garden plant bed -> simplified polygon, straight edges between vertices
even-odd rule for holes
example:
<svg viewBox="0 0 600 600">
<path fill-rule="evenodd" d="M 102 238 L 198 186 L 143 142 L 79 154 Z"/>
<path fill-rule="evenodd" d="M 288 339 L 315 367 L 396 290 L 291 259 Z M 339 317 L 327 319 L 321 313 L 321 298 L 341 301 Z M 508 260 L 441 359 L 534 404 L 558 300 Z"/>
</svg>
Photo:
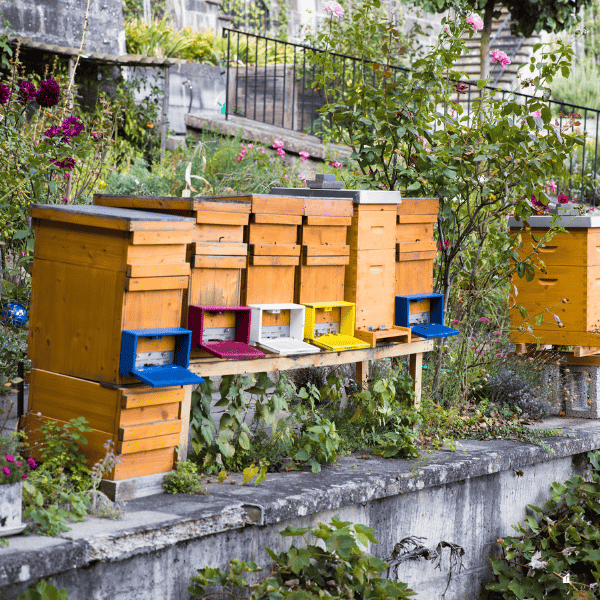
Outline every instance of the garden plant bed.
<svg viewBox="0 0 600 600">
<path fill-rule="evenodd" d="M 600 425 L 594 421 L 548 419 L 538 426 L 562 429 L 567 437 L 546 438 L 547 444 L 555 451 L 551 454 L 539 447 L 503 440 L 488 441 L 462 440 L 457 452 L 433 452 L 426 461 L 388 460 L 372 456 L 367 460 L 354 456 L 343 457 L 317 474 L 302 472 L 268 474 L 265 481 L 257 487 L 241 485 L 241 474 L 231 475 L 221 484 L 212 476 L 205 487 L 208 495 L 156 495 L 127 502 L 121 522 L 93 518 L 72 525 L 72 530 L 57 537 L 21 536 L 12 539 L 8 547 L 0 549 L 0 597 L 13 600 L 40 577 L 68 590 L 70 600 L 89 598 L 91 590 L 99 598 L 124 599 L 188 599 L 187 588 L 197 568 L 208 566 L 225 568 L 229 559 L 254 560 L 264 566 L 268 560 L 262 548 L 284 549 L 278 532 L 288 525 L 303 526 L 330 519 L 334 515 L 373 527 L 380 544 L 371 546 L 371 552 L 384 559 L 390 555 L 395 543 L 410 535 L 427 538 L 425 545 L 434 548 L 441 539 L 464 547 L 463 571 L 453 576 L 445 599 L 476 598 L 491 573 L 487 557 L 495 552 L 497 538 L 510 534 L 511 524 L 524 519 L 526 504 L 542 505 L 553 481 L 563 481 L 584 469 L 586 452 L 600 447 Z M 444 556 L 439 572 L 432 563 L 420 561 L 401 564 L 398 577 L 418 592 L 418 599 L 440 598 L 447 583 L 448 561 Z"/>
</svg>

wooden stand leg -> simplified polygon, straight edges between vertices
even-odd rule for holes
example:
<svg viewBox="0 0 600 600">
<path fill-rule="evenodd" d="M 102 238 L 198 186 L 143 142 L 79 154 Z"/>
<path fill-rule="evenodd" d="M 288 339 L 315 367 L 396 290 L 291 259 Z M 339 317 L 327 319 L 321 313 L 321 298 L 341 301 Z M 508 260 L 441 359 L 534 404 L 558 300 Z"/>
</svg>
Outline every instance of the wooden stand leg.
<svg viewBox="0 0 600 600">
<path fill-rule="evenodd" d="M 423 353 L 409 354 L 409 369 L 411 377 L 413 378 L 415 395 L 414 400 L 414 405 L 417 410 L 420 408 L 422 377 L 422 365 Z"/>
<path fill-rule="evenodd" d="M 188 450 L 188 441 L 190 420 L 192 393 L 195 386 L 189 385 L 184 387 L 184 398 L 181 407 L 181 417 L 182 425 L 180 437 L 179 452 L 179 460 L 183 461 L 187 460 Z"/>
<path fill-rule="evenodd" d="M 362 361 L 356 363 L 356 379 L 358 384 L 360 385 L 361 389 L 366 389 L 368 381 L 369 369 L 369 361 Z"/>
</svg>

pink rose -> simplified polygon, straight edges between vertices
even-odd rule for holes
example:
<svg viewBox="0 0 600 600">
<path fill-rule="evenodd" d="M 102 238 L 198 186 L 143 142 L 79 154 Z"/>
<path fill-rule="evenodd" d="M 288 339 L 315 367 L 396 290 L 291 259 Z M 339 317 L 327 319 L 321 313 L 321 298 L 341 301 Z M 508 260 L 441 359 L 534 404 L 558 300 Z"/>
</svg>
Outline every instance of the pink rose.
<svg viewBox="0 0 600 600">
<path fill-rule="evenodd" d="M 304 162 L 310 157 L 310 155 L 309 153 L 305 151 L 301 151 L 299 154 L 301 158 L 301 161 Z"/>
<path fill-rule="evenodd" d="M 284 147 L 284 142 L 276 138 L 277 139 L 274 139 L 272 147 L 275 149 L 279 149 Z"/>
<path fill-rule="evenodd" d="M 473 27 L 474 32 L 475 34 L 478 30 L 483 29 L 484 25 L 483 21 L 480 16 L 474 13 L 472 13 L 467 17 L 466 21 L 467 23 L 472 25 Z"/>
<path fill-rule="evenodd" d="M 330 0 L 325 4 L 324 9 L 325 11 L 330 13 L 334 17 L 339 18 L 343 17 L 345 12 L 343 8 L 336 0 Z"/>
<path fill-rule="evenodd" d="M 511 59 L 503 51 L 497 50 L 491 50 L 491 54 L 493 58 L 493 62 L 499 62 L 504 70 L 507 65 L 511 64 Z"/>
</svg>

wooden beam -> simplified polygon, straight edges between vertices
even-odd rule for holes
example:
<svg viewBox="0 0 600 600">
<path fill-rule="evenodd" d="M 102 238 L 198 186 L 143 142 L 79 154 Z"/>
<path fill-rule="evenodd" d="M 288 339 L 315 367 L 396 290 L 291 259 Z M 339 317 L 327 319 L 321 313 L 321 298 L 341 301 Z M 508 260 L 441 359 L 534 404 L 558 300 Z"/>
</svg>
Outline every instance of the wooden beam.
<svg viewBox="0 0 600 600">
<path fill-rule="evenodd" d="M 355 364 L 356 372 L 356 380 L 362 390 L 366 389 L 368 385 L 369 373 L 369 361 L 360 361 Z"/>
<path fill-rule="evenodd" d="M 409 370 L 410 374 L 413 379 L 415 396 L 414 397 L 414 406 L 418 411 L 420 407 L 422 380 L 422 366 L 423 352 L 409 355 Z"/>
<path fill-rule="evenodd" d="M 183 461 L 187 460 L 188 454 L 188 443 L 191 409 L 192 392 L 195 386 L 189 385 L 184 387 L 184 397 L 181 406 L 180 420 L 182 424 L 180 436 L 179 451 L 178 457 L 179 461 Z"/>
</svg>

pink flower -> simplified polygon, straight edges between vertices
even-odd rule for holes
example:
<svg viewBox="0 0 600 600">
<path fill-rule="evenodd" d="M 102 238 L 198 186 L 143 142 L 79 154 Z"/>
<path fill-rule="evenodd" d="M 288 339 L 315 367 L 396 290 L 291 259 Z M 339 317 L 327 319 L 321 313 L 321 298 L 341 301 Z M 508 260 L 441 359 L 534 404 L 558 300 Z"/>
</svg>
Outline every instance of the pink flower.
<svg viewBox="0 0 600 600">
<path fill-rule="evenodd" d="M 26 462 L 29 467 L 29 468 L 34 469 L 36 468 L 37 464 L 34 458 L 28 458 Z"/>
<path fill-rule="evenodd" d="M 557 184 L 554 180 L 550 180 L 547 184 L 547 188 L 550 192 L 555 193 L 556 193 L 557 189 Z"/>
<path fill-rule="evenodd" d="M 329 166 L 331 166 L 335 168 L 342 168 L 343 164 L 341 162 L 337 161 L 330 161 L 329 164 Z"/>
<path fill-rule="evenodd" d="M 473 27 L 474 32 L 475 34 L 478 30 L 483 29 L 484 25 L 483 21 L 480 16 L 474 13 L 472 13 L 467 17 L 466 21 L 467 23 L 472 25 Z"/>
<path fill-rule="evenodd" d="M 481 317 L 477 320 L 480 322 L 488 323 L 491 321 L 486 317 Z"/>
<path fill-rule="evenodd" d="M 492 334 L 498 336 L 502 336 L 502 332 L 498 331 L 493 331 Z"/>
<path fill-rule="evenodd" d="M 541 118 L 541 114 L 540 111 L 535 111 L 529 114 L 532 115 L 530 116 Z"/>
<path fill-rule="evenodd" d="M 250 142 L 247 146 L 247 148 L 252 149 L 254 148 L 253 144 L 251 143 Z"/>
<path fill-rule="evenodd" d="M 91 134 L 94 139 L 98 139 L 100 136 L 101 135 L 97 133 L 93 133 Z"/>
<path fill-rule="evenodd" d="M 277 154 L 281 157 L 283 158 L 286 154 L 285 149 L 284 151 L 282 147 L 279 147 L 277 150 Z"/>
<path fill-rule="evenodd" d="M 501 68 L 505 69 L 507 65 L 511 64 L 511 59 L 503 51 L 497 50 L 491 50 L 491 54 L 493 58 L 493 62 L 497 62 L 501 63 Z"/>
<path fill-rule="evenodd" d="M 558 203 L 561 204 L 565 204 L 569 203 L 570 200 L 568 196 L 564 194 L 560 194 L 557 199 Z"/>
<path fill-rule="evenodd" d="M 68 197 L 63 197 L 62 200 L 63 203 L 68 203 Z"/>
<path fill-rule="evenodd" d="M 275 149 L 279 149 L 284 147 L 284 142 L 278 139 L 274 139 L 272 147 Z"/>
<path fill-rule="evenodd" d="M 337 1 L 333 0 L 329 0 L 325 5 L 324 10 L 327 12 L 331 13 L 332 17 L 340 18 L 343 17 L 345 12 L 343 8 Z"/>
<path fill-rule="evenodd" d="M 9 468 L 5 466 L 1 468 L 2 471 L 7 477 L 10 476 L 11 472 Z"/>
<path fill-rule="evenodd" d="M 451 324 L 459 324 L 461 323 L 460 320 L 454 319 L 451 322 Z"/>
<path fill-rule="evenodd" d="M 7 462 L 15 463 L 15 457 L 12 455 L 6 455 L 5 458 Z"/>
<path fill-rule="evenodd" d="M 27 474 L 22 474 L 22 479 L 27 479 Z"/>
<path fill-rule="evenodd" d="M 242 154 L 241 156 L 240 154 L 236 159 L 237 162 L 241 162 L 243 158 Z"/>
<path fill-rule="evenodd" d="M 301 151 L 299 154 L 301 158 L 301 161 L 304 162 L 310 157 L 310 155 L 309 153 L 305 151 Z"/>
</svg>

